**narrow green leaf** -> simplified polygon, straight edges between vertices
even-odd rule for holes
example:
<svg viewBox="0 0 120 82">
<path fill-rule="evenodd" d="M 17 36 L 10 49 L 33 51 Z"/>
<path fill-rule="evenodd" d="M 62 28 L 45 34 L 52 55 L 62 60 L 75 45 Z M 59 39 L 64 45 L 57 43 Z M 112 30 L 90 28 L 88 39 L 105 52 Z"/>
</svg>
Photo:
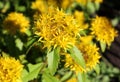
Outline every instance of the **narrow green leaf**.
<svg viewBox="0 0 120 82">
<path fill-rule="evenodd" d="M 70 54 L 73 59 L 80 65 L 84 68 L 85 68 L 85 61 L 82 55 L 82 54 L 79 49 L 75 46 L 70 50 Z"/>
<path fill-rule="evenodd" d="M 26 54 L 28 54 L 28 53 L 33 46 L 35 42 L 37 42 L 39 38 L 37 37 L 31 37 L 33 38 L 29 40 L 25 45 L 25 46 L 27 49 Z"/>
<path fill-rule="evenodd" d="M 57 48 L 47 54 L 48 68 L 49 69 L 51 74 L 54 75 L 58 67 L 58 64 L 60 59 L 59 52 L 60 48 Z"/>
<path fill-rule="evenodd" d="M 59 80 L 62 82 L 63 82 L 72 76 L 73 72 L 71 71 L 67 73 Z"/>
<path fill-rule="evenodd" d="M 35 42 L 38 40 L 38 37 L 32 37 L 26 44 L 25 46 L 28 48 L 29 47 Z"/>
<path fill-rule="evenodd" d="M 27 82 L 36 78 L 37 78 L 38 75 L 44 64 L 42 63 L 38 63 L 40 64 L 31 65 L 33 64 L 28 64 L 28 72 L 25 68 L 23 71 L 23 73 L 22 76 L 23 74 L 22 78 L 23 82 Z"/>
<path fill-rule="evenodd" d="M 103 42 L 100 42 L 100 47 L 102 52 L 105 52 L 106 46 L 107 45 Z"/>
<path fill-rule="evenodd" d="M 43 75 L 42 76 L 42 82 L 60 82 L 58 79 L 48 73 L 44 71 Z"/>
<path fill-rule="evenodd" d="M 98 64 L 97 64 L 94 69 L 98 76 L 100 73 L 100 68 Z"/>
<path fill-rule="evenodd" d="M 77 79 L 78 77 L 78 82 L 86 82 L 86 75 L 87 74 L 78 72 Z"/>
</svg>

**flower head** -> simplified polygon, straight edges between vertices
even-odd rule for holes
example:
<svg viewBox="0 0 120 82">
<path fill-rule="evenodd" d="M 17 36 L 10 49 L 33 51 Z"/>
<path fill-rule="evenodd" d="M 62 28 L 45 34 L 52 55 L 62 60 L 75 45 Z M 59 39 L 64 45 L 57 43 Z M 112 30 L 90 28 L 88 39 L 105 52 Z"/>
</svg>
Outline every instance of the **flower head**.
<svg viewBox="0 0 120 82">
<path fill-rule="evenodd" d="M 61 8 L 66 9 L 70 6 L 71 6 L 71 4 L 75 1 L 73 0 L 61 0 Z"/>
<path fill-rule="evenodd" d="M 97 48 L 95 44 L 85 43 L 87 42 L 81 42 L 78 46 L 77 44 L 78 49 L 82 52 L 86 65 L 86 66 L 85 70 L 88 71 L 94 69 L 97 63 L 98 65 L 99 61 L 99 60 L 101 57 L 98 51 L 100 49 L 98 48 Z"/>
<path fill-rule="evenodd" d="M 21 82 L 21 72 L 23 68 L 23 65 L 20 63 L 21 62 L 11 57 L 0 57 L 0 82 Z"/>
<path fill-rule="evenodd" d="M 99 50 L 96 46 L 96 45 L 91 43 L 92 41 L 92 36 L 84 36 L 86 37 L 81 37 L 80 39 L 80 43 L 76 45 L 81 52 L 83 57 L 85 61 L 85 68 L 84 68 L 75 61 L 70 55 L 71 54 L 65 54 L 65 67 L 69 67 L 69 68 L 77 73 L 80 72 L 86 72 L 95 68 L 96 64 L 100 63 L 99 62 L 99 60 L 101 57 L 98 51 Z"/>
<path fill-rule="evenodd" d="M 75 11 L 74 14 L 74 16 L 78 23 L 82 29 L 87 29 L 88 28 L 88 24 L 86 22 L 85 24 L 85 19 L 84 12 L 80 11 Z"/>
<path fill-rule="evenodd" d="M 109 20 L 105 17 L 98 17 L 98 16 L 94 19 L 93 20 L 91 25 L 92 25 L 91 31 L 93 32 L 91 34 L 96 36 L 96 38 L 97 40 L 107 44 L 109 46 L 110 46 L 112 42 L 113 42 L 115 37 L 117 36 L 117 32 L 112 26 L 112 25 Z"/>
<path fill-rule="evenodd" d="M 32 2 L 32 4 L 31 8 L 36 10 L 41 13 L 45 13 L 47 8 L 47 3 L 46 5 L 44 0 L 35 0 L 37 1 Z"/>
<path fill-rule="evenodd" d="M 75 44 L 76 40 L 76 36 L 80 35 L 79 34 L 80 29 L 78 25 L 76 23 L 75 19 L 70 15 L 65 14 L 64 12 L 57 9 L 51 8 L 49 8 L 48 11 L 49 12 L 40 16 L 39 15 L 35 22 L 35 34 L 39 36 L 40 36 L 40 40 L 38 40 L 44 44 L 44 48 L 48 48 L 49 49 L 53 47 L 55 48 L 55 47 L 59 46 L 61 48 L 67 50 L 65 49 L 69 48 Z"/>
<path fill-rule="evenodd" d="M 24 33 L 29 26 L 29 22 L 25 16 L 24 17 L 22 13 L 13 12 L 9 14 L 8 15 L 5 19 L 3 23 L 4 28 L 5 28 L 12 33 L 14 33 L 18 30 L 23 33 Z"/>
</svg>

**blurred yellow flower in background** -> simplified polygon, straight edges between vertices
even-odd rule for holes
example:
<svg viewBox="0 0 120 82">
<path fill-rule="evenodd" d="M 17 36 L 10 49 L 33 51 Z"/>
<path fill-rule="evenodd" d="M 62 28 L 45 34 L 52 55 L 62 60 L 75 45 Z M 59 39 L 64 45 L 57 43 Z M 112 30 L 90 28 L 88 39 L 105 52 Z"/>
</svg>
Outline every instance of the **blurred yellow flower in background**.
<svg viewBox="0 0 120 82">
<path fill-rule="evenodd" d="M 90 0 L 97 3 L 102 3 L 104 1 L 102 0 Z"/>
<path fill-rule="evenodd" d="M 93 27 L 90 28 L 92 32 L 92 33 L 90 34 L 95 35 L 96 39 L 101 42 L 106 43 L 109 47 L 111 44 L 114 40 L 114 39 L 117 35 L 117 30 L 115 30 L 109 20 L 105 17 L 101 17 L 95 16 L 97 17 L 93 19 L 91 25 Z"/>
<path fill-rule="evenodd" d="M 77 0 L 75 1 L 84 6 L 87 4 L 88 0 Z"/>
<path fill-rule="evenodd" d="M 46 4 L 45 0 L 37 0 L 33 2 L 32 1 L 32 5 L 31 8 L 36 10 L 41 13 L 45 13 L 47 8 L 47 4 Z"/>
<path fill-rule="evenodd" d="M 21 71 L 22 73 L 23 65 L 19 62 L 21 61 L 14 59 L 16 58 L 8 57 L 0 57 L 0 82 L 22 82 L 21 79 Z"/>
<path fill-rule="evenodd" d="M 88 24 L 84 22 L 87 20 L 85 19 L 84 12 L 82 11 L 75 11 L 74 14 L 74 16 L 78 23 L 82 29 L 87 29 L 88 28 Z"/>
<path fill-rule="evenodd" d="M 17 32 L 15 31 L 21 31 L 19 32 L 23 33 L 28 29 L 30 25 L 29 26 L 29 21 L 22 13 L 12 12 L 11 14 L 10 12 L 3 22 L 3 27 L 9 31 L 9 32 L 14 34 L 15 33 Z"/>
<path fill-rule="evenodd" d="M 72 5 L 75 0 L 61 0 L 61 8 L 66 9 L 70 6 L 71 6 L 71 3 Z"/>
<path fill-rule="evenodd" d="M 44 48 L 48 48 L 49 49 L 53 47 L 54 48 L 58 47 L 58 46 L 63 49 L 66 50 L 66 49 L 71 47 L 71 46 L 75 45 L 76 40 L 76 36 L 79 36 L 79 31 L 81 30 L 79 26 L 77 24 L 74 18 L 70 15 L 65 14 L 64 12 L 57 9 L 55 9 L 51 7 L 48 9 L 48 13 L 44 14 L 43 14 L 40 16 L 38 16 L 35 22 L 35 34 L 39 36 L 40 36 L 40 37 L 39 41 L 43 43 L 44 44 Z"/>
</svg>

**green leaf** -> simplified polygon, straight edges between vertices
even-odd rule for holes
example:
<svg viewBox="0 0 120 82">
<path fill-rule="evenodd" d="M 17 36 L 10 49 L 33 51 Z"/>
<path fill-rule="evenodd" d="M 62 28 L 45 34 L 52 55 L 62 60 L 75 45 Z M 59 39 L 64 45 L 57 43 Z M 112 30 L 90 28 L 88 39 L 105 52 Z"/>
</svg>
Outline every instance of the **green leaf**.
<svg viewBox="0 0 120 82">
<path fill-rule="evenodd" d="M 100 42 L 100 47 L 102 52 L 105 52 L 106 46 L 107 45 L 103 42 Z"/>
<path fill-rule="evenodd" d="M 75 46 L 70 50 L 70 54 L 73 59 L 81 66 L 84 68 L 85 68 L 85 61 L 82 55 L 82 54 L 79 49 Z"/>
<path fill-rule="evenodd" d="M 100 68 L 98 64 L 97 64 L 94 69 L 98 76 L 100 73 Z"/>
<path fill-rule="evenodd" d="M 86 82 L 86 75 L 87 74 L 78 72 L 77 79 L 78 77 L 78 82 Z"/>
<path fill-rule="evenodd" d="M 113 19 L 112 18 L 112 22 L 111 20 L 113 26 L 116 26 L 119 22 L 119 18 L 117 17 Z"/>
<path fill-rule="evenodd" d="M 23 43 L 18 37 L 15 41 L 16 45 L 16 47 L 20 50 L 24 49 L 23 48 Z"/>
<path fill-rule="evenodd" d="M 51 74 L 54 75 L 58 67 L 58 65 L 60 58 L 59 54 L 60 48 L 57 48 L 55 49 L 47 54 L 47 55 L 48 69 L 49 69 Z"/>
<path fill-rule="evenodd" d="M 94 6 L 94 3 L 93 3 L 89 1 L 88 2 L 86 8 L 87 6 L 87 11 L 90 15 L 91 14 L 95 13 L 95 9 L 96 10 Z"/>
<path fill-rule="evenodd" d="M 30 39 L 25 45 L 25 47 L 27 48 L 26 55 L 32 47 L 33 47 L 34 43 L 38 41 L 39 37 L 34 37 L 30 38 Z"/>
<path fill-rule="evenodd" d="M 42 82 L 61 82 L 59 80 L 50 74 L 48 73 L 50 72 L 44 71 L 43 75 L 42 76 Z"/>
<path fill-rule="evenodd" d="M 26 9 L 26 7 L 24 6 L 19 6 L 18 9 L 18 11 L 24 12 Z"/>
<path fill-rule="evenodd" d="M 59 80 L 62 82 L 63 82 L 72 76 L 73 72 L 71 71 L 67 73 Z"/>
<path fill-rule="evenodd" d="M 24 69 L 23 72 L 22 76 L 23 74 L 22 78 L 23 82 L 27 82 L 36 78 L 37 78 L 38 75 L 44 64 L 42 63 L 40 63 L 38 64 L 33 65 L 31 64 L 26 65 L 28 66 L 28 72 L 27 69 Z"/>
<path fill-rule="evenodd" d="M 34 43 L 37 41 L 38 41 L 38 37 L 34 37 L 30 38 L 30 39 L 26 44 L 25 46 L 28 48 L 29 47 Z"/>
<path fill-rule="evenodd" d="M 95 2 L 94 5 L 96 10 L 99 10 L 100 6 L 100 3 Z"/>
</svg>

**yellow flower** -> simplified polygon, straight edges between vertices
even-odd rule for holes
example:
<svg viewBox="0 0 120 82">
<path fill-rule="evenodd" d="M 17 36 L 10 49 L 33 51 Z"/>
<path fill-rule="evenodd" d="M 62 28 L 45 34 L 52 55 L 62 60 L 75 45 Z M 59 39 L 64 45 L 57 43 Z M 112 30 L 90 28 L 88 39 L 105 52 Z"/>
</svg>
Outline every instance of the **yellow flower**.
<svg viewBox="0 0 120 82">
<path fill-rule="evenodd" d="M 71 54 L 65 54 L 65 61 L 64 59 L 65 63 L 65 67 L 68 68 L 69 66 L 70 70 L 76 71 L 74 72 L 76 73 L 81 72 L 85 72 L 86 70 L 75 61 L 70 55 Z"/>
<path fill-rule="evenodd" d="M 66 9 L 70 6 L 72 5 L 72 3 L 76 0 L 62 0 L 61 3 L 61 8 Z"/>
<path fill-rule="evenodd" d="M 9 14 L 8 15 L 5 19 L 3 23 L 4 28 L 8 30 L 10 32 L 14 34 L 14 32 L 15 34 L 17 30 L 18 30 L 23 33 L 24 33 L 29 26 L 29 22 L 25 16 L 24 17 L 22 13 L 13 12 Z"/>
<path fill-rule="evenodd" d="M 80 11 L 75 11 L 74 14 L 74 16 L 78 23 L 82 29 L 87 29 L 88 28 L 88 24 L 86 22 L 85 24 L 85 19 L 84 12 Z"/>
<path fill-rule="evenodd" d="M 48 7 L 49 6 L 59 7 L 60 5 L 60 1 L 58 0 L 47 0 Z"/>
<path fill-rule="evenodd" d="M 32 4 L 31 8 L 36 10 L 40 12 L 41 13 L 45 13 L 47 8 L 47 4 L 45 4 L 45 0 L 37 0 L 34 2 L 32 2 Z"/>
<path fill-rule="evenodd" d="M 99 47 L 98 49 L 96 45 L 92 43 L 92 36 L 84 36 L 86 37 L 82 37 L 80 38 L 80 42 L 81 43 L 77 44 L 76 45 L 81 52 L 85 61 L 85 68 L 84 68 L 77 63 L 70 55 L 71 54 L 64 54 L 65 56 L 65 61 L 64 59 L 65 63 L 65 67 L 67 68 L 68 66 L 71 70 L 75 71 L 76 75 L 78 72 L 86 72 L 91 70 L 95 68 L 95 67 L 99 62 L 99 60 L 101 57 L 98 51 L 99 49 Z"/>
<path fill-rule="evenodd" d="M 88 2 L 101 3 L 104 1 L 102 0 L 77 0 L 75 1 L 84 6 L 87 5 Z"/>
<path fill-rule="evenodd" d="M 104 1 L 102 0 L 90 0 L 97 3 L 102 3 Z"/>
<path fill-rule="evenodd" d="M 101 57 L 98 51 L 100 49 L 98 48 L 97 48 L 95 44 L 92 44 L 84 42 L 80 42 L 80 43 L 81 44 L 77 45 L 78 49 L 82 52 L 86 65 L 86 66 L 85 70 L 88 71 L 94 69 L 97 63 L 99 63 L 99 60 Z"/>
<path fill-rule="evenodd" d="M 77 2 L 84 6 L 87 4 L 88 0 L 76 0 Z"/>
<path fill-rule="evenodd" d="M 93 36 L 89 35 L 85 36 L 80 37 L 80 41 L 85 43 L 88 44 L 92 43 Z"/>
<path fill-rule="evenodd" d="M 111 44 L 114 40 L 114 39 L 117 35 L 117 30 L 115 30 L 112 26 L 112 25 L 109 20 L 105 17 L 99 17 L 97 16 L 96 18 L 92 20 L 92 22 L 91 27 L 92 25 L 91 29 L 92 33 L 91 34 L 96 36 L 96 39 L 101 42 L 106 43 L 109 47 Z"/>
<path fill-rule="evenodd" d="M 66 50 L 68 48 L 69 48 L 75 44 L 76 40 L 76 36 L 80 35 L 79 34 L 80 29 L 78 25 L 77 25 L 75 20 L 74 19 L 71 15 L 68 15 L 57 9 L 51 8 L 49 8 L 48 11 L 48 13 L 44 14 L 43 13 L 40 17 L 39 15 L 35 22 L 35 34 L 39 36 L 40 36 L 40 40 L 38 40 L 44 44 L 44 48 L 45 48 L 49 49 L 53 47 L 54 48 L 56 48 L 58 46 L 63 49 Z"/>
<path fill-rule="evenodd" d="M 15 59 L 11 57 L 0 57 L 0 82 L 22 82 L 21 79 L 21 72 L 23 68 L 23 66 L 20 62 L 20 61 Z"/>
</svg>

